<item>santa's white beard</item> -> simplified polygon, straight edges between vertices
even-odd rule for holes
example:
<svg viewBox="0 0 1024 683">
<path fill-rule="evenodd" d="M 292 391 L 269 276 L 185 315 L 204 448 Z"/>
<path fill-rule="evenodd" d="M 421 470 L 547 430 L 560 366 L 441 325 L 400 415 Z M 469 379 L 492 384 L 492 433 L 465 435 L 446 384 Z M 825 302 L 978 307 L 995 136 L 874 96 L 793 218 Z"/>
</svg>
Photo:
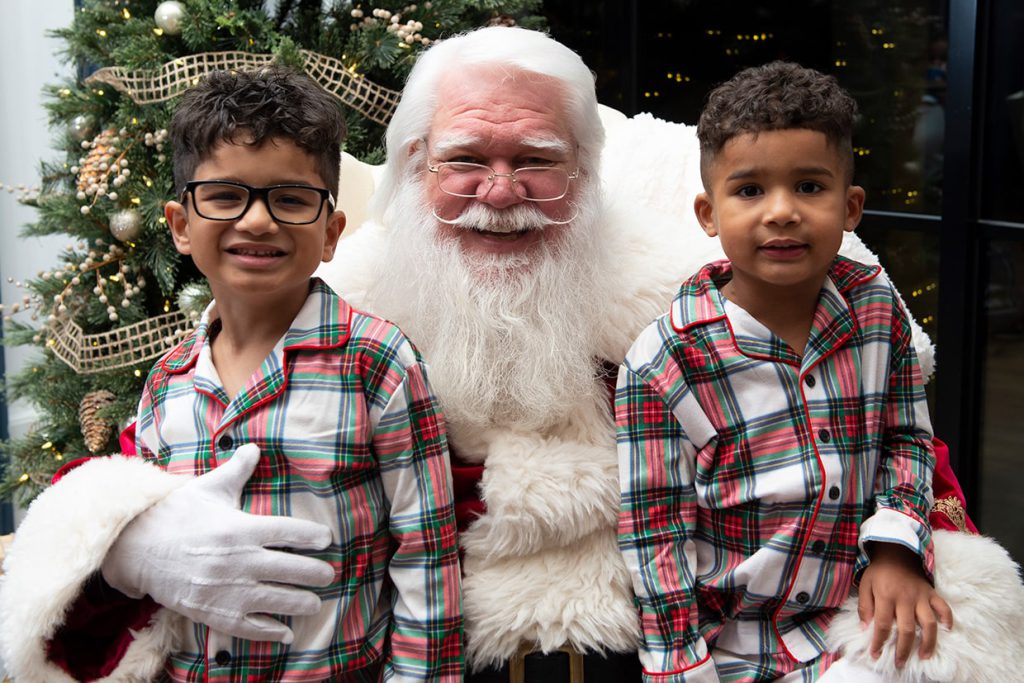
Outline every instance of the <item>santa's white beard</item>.
<svg viewBox="0 0 1024 683">
<path fill-rule="evenodd" d="M 396 322 L 420 349 L 429 367 L 431 383 L 453 429 L 508 426 L 531 431 L 557 423 L 582 402 L 608 402 L 603 382 L 595 381 L 599 360 L 595 356 L 595 330 L 602 320 L 602 305 L 607 299 L 607 275 L 611 266 L 603 236 L 597 233 L 600 199 L 591 186 L 580 186 L 579 217 L 559 230 L 558 240 L 544 239 L 527 254 L 503 255 L 466 255 L 459 247 L 458 240 L 437 238 L 437 222 L 424 206 L 422 183 L 416 178 L 405 180 L 385 218 L 390 234 L 385 262 L 388 270 L 368 291 L 370 310 Z M 535 212 L 542 227 L 544 215 L 527 203 L 519 212 Z M 477 214 L 472 224 L 482 225 L 485 218 Z M 494 225 L 491 230 L 505 230 L 509 227 Z M 491 210 L 497 219 L 503 212 Z"/>
</svg>

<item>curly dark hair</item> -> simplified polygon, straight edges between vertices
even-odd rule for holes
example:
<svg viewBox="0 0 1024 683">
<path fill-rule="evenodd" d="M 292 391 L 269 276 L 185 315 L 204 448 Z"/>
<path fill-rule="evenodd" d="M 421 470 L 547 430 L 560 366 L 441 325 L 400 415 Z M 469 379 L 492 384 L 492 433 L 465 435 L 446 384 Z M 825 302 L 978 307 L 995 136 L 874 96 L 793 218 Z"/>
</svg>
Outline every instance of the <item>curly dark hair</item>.
<svg viewBox="0 0 1024 683">
<path fill-rule="evenodd" d="M 852 133 L 857 113 L 857 102 L 840 86 L 834 77 L 790 62 L 776 61 L 763 65 L 745 69 L 711 91 L 699 120 L 697 131 L 701 152 L 701 176 L 707 189 L 710 167 L 715 157 L 730 139 L 742 134 L 791 129 L 807 129 L 821 132 L 840 154 L 847 169 L 847 182 L 852 182 L 853 170 Z"/>
<path fill-rule="evenodd" d="M 220 141 L 239 142 L 258 146 L 269 140 L 282 139 L 290 141 L 311 156 L 327 189 L 336 195 L 338 187 L 341 146 L 347 132 L 340 103 L 307 76 L 290 68 L 273 65 L 256 70 L 212 72 L 184 93 L 171 120 L 169 135 L 173 148 L 175 188 L 179 194 L 193 176 L 198 165 L 208 158 Z"/>
</svg>

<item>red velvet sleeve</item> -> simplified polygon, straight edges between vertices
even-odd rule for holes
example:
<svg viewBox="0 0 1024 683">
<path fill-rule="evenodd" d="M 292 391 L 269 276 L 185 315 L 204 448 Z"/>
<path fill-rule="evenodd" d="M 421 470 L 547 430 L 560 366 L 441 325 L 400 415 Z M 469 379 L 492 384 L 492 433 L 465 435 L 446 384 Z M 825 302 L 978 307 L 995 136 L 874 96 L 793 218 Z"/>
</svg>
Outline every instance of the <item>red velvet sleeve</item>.
<svg viewBox="0 0 1024 683">
<path fill-rule="evenodd" d="M 86 584 L 81 594 L 68 613 L 64 623 L 48 644 L 48 658 L 77 680 L 87 682 L 107 676 L 114 670 L 134 638 L 130 630 L 138 630 L 146 627 L 159 606 L 148 597 L 139 600 L 129 598 L 107 584 L 97 572 Z"/>
<path fill-rule="evenodd" d="M 465 462 L 450 450 L 450 455 L 457 526 L 460 533 L 465 531 L 471 522 L 486 512 L 486 505 L 480 498 L 478 485 L 483 473 L 484 466 Z"/>
<path fill-rule="evenodd" d="M 967 515 L 965 496 L 950 466 L 948 446 L 936 437 L 933 441 L 935 451 L 936 463 L 933 479 L 934 505 L 929 517 L 933 529 L 978 533 L 978 529 Z"/>
</svg>

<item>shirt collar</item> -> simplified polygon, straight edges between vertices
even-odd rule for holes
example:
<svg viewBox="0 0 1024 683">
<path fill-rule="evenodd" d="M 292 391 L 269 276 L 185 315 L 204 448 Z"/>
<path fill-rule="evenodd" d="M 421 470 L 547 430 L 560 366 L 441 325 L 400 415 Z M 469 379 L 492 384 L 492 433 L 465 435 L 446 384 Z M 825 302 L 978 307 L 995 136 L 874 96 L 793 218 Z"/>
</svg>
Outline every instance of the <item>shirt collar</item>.
<svg viewBox="0 0 1024 683">
<path fill-rule="evenodd" d="M 677 333 L 682 333 L 691 327 L 721 320 L 726 317 L 724 301 L 716 283 L 727 281 L 731 276 L 731 263 L 727 260 L 719 260 L 705 266 L 683 284 L 672 303 L 670 313 L 672 326 Z M 839 294 L 843 294 L 851 288 L 876 277 L 881 271 L 881 267 L 862 264 L 842 256 L 836 256 L 826 276 L 831 282 Z"/>
<path fill-rule="evenodd" d="M 312 278 L 309 295 L 283 338 L 283 350 L 288 351 L 296 349 L 323 349 L 343 346 L 349 338 L 353 308 L 319 278 Z M 216 320 L 215 301 L 211 301 L 205 310 L 195 332 L 168 353 L 161 363 L 162 370 L 173 374 L 185 372 L 194 365 L 202 348 L 209 344 Z"/>
</svg>

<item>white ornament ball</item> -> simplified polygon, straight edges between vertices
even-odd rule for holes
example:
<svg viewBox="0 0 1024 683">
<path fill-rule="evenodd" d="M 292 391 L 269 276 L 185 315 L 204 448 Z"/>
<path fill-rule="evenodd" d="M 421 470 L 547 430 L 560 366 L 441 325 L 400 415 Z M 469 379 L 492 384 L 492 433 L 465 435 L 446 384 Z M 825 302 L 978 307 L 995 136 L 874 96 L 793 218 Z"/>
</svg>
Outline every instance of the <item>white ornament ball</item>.
<svg viewBox="0 0 1024 683">
<path fill-rule="evenodd" d="M 133 241 L 137 238 L 141 231 L 142 223 L 142 217 L 139 211 L 135 209 L 124 209 L 116 212 L 111 216 L 109 226 L 111 234 L 120 241 Z"/>
<path fill-rule="evenodd" d="M 181 31 L 181 26 L 185 11 L 184 5 L 176 0 L 166 0 L 158 5 L 154 14 L 154 20 L 158 27 L 164 31 L 167 35 L 178 35 Z"/>
</svg>

